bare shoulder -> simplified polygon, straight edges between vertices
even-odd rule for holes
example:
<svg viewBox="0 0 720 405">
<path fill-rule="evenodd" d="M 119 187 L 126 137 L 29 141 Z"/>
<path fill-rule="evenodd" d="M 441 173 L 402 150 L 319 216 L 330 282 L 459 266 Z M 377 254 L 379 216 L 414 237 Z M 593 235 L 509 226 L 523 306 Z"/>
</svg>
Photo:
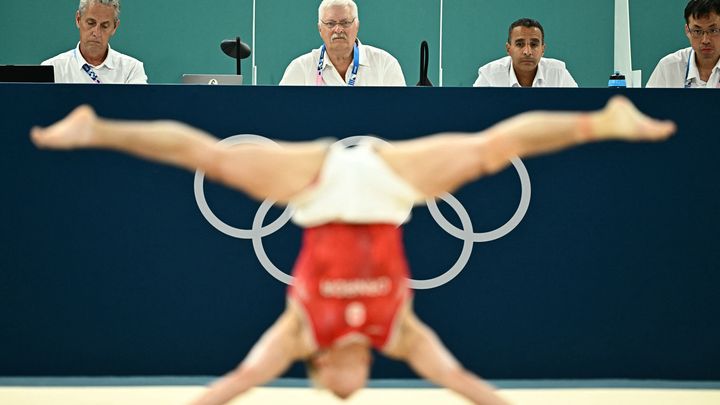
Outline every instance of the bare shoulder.
<svg viewBox="0 0 720 405">
<path fill-rule="evenodd" d="M 309 321 L 304 311 L 300 306 L 300 304 L 291 299 L 288 301 L 286 309 L 281 317 L 284 318 L 287 325 L 287 329 L 294 337 L 293 351 L 298 359 L 304 359 L 309 357 L 318 350 L 314 338 Z"/>
</svg>

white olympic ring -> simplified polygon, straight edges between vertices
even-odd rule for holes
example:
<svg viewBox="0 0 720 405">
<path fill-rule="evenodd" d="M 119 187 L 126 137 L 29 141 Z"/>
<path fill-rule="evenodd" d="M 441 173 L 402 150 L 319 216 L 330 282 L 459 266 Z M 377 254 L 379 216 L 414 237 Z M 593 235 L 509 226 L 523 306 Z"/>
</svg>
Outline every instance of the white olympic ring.
<svg viewBox="0 0 720 405">
<path fill-rule="evenodd" d="M 432 217 L 440 227 L 454 237 L 463 240 L 463 247 L 459 258 L 451 268 L 439 276 L 430 279 L 420 280 L 410 279 L 410 287 L 414 289 L 430 289 L 442 286 L 457 276 L 464 268 L 469 260 L 475 242 L 486 242 L 498 239 L 508 234 L 522 221 L 529 207 L 531 195 L 531 185 L 529 175 L 520 158 L 510 160 L 520 176 L 522 193 L 518 208 L 509 221 L 494 231 L 475 233 L 472 226 L 472 222 L 466 209 L 455 197 L 448 193 L 440 196 L 459 216 L 463 229 L 459 229 L 450 223 L 441 213 L 434 199 L 427 199 L 426 203 Z M 256 213 L 250 230 L 232 227 L 215 216 L 206 201 L 203 188 L 204 172 L 197 170 L 194 181 L 194 190 L 196 201 L 201 212 L 208 222 L 221 232 L 232 237 L 242 239 L 251 239 L 256 256 L 267 272 L 278 280 L 286 284 L 292 284 L 294 278 L 276 267 L 269 258 L 263 247 L 262 238 L 274 233 L 290 221 L 294 210 L 289 205 L 276 220 L 267 226 L 263 226 L 264 218 L 276 201 L 265 199 Z M 277 144 L 272 140 L 256 135 L 243 134 L 232 136 L 221 141 L 221 144 L 235 145 L 244 143 L 265 144 Z M 365 141 L 390 143 L 380 138 L 368 136 L 354 136 L 335 142 L 347 148 Z"/>
</svg>

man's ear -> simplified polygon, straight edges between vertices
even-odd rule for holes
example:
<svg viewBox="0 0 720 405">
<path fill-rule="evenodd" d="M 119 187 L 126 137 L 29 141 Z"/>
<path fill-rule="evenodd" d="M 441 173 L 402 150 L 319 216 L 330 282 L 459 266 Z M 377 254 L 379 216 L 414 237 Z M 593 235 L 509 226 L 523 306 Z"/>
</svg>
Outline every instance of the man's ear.
<svg viewBox="0 0 720 405">
<path fill-rule="evenodd" d="M 120 25 L 120 20 L 118 19 L 115 24 L 115 28 L 114 29 L 110 35 L 111 37 L 114 36 L 117 30 Z"/>
<path fill-rule="evenodd" d="M 690 32 L 689 26 L 686 24 L 684 28 L 685 34 L 689 41 L 692 41 L 692 38 Z"/>
</svg>

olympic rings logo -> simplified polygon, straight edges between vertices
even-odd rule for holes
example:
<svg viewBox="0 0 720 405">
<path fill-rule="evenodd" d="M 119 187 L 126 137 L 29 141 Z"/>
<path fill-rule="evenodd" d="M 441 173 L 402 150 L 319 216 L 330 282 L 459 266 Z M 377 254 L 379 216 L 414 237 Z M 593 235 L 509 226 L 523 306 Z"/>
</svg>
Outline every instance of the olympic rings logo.
<svg viewBox="0 0 720 405">
<path fill-rule="evenodd" d="M 440 196 L 459 216 L 462 229 L 455 227 L 441 214 L 435 199 L 427 199 L 426 203 L 432 217 L 440 227 L 452 236 L 463 241 L 463 246 L 459 257 L 452 267 L 437 277 L 422 280 L 410 279 L 410 287 L 414 289 L 430 289 L 442 286 L 457 276 L 464 269 L 470 258 L 474 244 L 478 242 L 487 242 L 499 239 L 506 235 L 519 225 L 529 208 L 531 195 L 531 185 L 529 175 L 521 159 L 516 157 L 511 160 L 520 178 L 522 194 L 518 208 L 512 217 L 501 227 L 489 232 L 474 232 L 471 219 L 466 209 L 455 197 L 448 193 Z M 269 258 L 264 249 L 262 239 L 277 231 L 290 221 L 293 214 L 292 206 L 288 206 L 276 220 L 264 227 L 263 223 L 266 215 L 275 202 L 268 199 L 262 202 L 253 220 L 252 229 L 240 229 L 227 224 L 217 217 L 210 208 L 205 198 L 203 185 L 205 173 L 201 171 L 196 171 L 194 181 L 194 192 L 196 201 L 201 212 L 207 221 L 220 232 L 235 238 L 252 240 L 253 249 L 260 263 L 268 273 L 278 280 L 286 284 L 292 284 L 294 278 L 276 267 Z M 225 145 L 252 144 L 277 145 L 273 140 L 257 135 L 242 134 L 229 137 L 218 142 Z M 354 136 L 336 142 L 347 148 L 356 145 L 363 141 L 379 142 L 389 144 L 388 142 L 379 138 L 367 136 Z"/>
</svg>

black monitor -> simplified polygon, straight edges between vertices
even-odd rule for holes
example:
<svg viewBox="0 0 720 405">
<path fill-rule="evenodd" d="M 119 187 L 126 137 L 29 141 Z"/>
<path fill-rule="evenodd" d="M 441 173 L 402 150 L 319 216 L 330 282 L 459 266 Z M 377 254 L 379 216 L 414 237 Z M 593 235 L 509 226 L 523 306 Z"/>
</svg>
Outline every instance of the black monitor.
<svg viewBox="0 0 720 405">
<path fill-rule="evenodd" d="M 54 83 L 54 67 L 50 65 L 0 65 L 0 82 L 15 82 L 38 83 Z"/>
</svg>

